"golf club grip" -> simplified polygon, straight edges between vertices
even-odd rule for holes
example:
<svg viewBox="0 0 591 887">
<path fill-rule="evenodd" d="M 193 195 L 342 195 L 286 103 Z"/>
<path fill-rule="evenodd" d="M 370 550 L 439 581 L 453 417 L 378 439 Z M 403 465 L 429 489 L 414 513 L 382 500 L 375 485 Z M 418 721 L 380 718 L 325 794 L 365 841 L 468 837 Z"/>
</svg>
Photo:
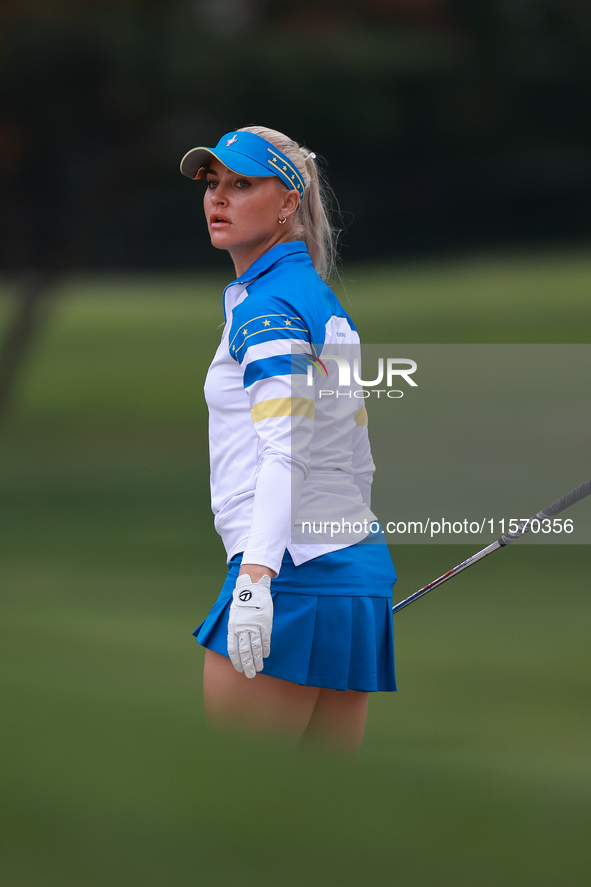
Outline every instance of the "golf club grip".
<svg viewBox="0 0 591 887">
<path fill-rule="evenodd" d="M 498 541 L 501 546 L 505 546 L 530 531 L 532 523 L 535 519 L 539 521 L 557 514 L 571 506 L 573 504 L 591 494 L 591 480 L 588 480 L 546 508 L 539 512 L 519 526 L 516 530 L 509 531 L 501 536 Z"/>
</svg>

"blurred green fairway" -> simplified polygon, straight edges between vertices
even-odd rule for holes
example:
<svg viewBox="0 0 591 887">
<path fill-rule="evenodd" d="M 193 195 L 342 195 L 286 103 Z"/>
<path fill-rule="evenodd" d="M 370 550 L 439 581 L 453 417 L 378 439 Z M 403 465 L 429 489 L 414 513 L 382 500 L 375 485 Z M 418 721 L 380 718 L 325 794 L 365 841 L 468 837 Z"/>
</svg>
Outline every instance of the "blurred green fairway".
<svg viewBox="0 0 591 887">
<path fill-rule="evenodd" d="M 67 280 L 24 373 L 0 443 L 0 545 L 2 696 L 1 882 L 8 887 L 191 887 L 331 887 L 366 884 L 408 887 L 493 887 L 505 885 L 585 885 L 589 884 L 591 799 L 591 611 L 589 546 L 510 546 L 396 617 L 398 693 L 373 697 L 364 749 L 353 766 L 318 748 L 294 752 L 273 743 L 207 733 L 200 698 L 203 652 L 190 635 L 216 596 L 225 571 L 221 543 L 213 530 L 209 502 L 203 376 L 220 337 L 222 277 L 83 278 Z M 343 300 L 367 342 L 590 342 L 591 253 L 559 253 L 347 269 Z M 425 545 L 396 548 L 397 601 L 473 552 L 474 548 Z M 1 300 L 0 315 L 6 323 L 9 302 Z"/>
</svg>

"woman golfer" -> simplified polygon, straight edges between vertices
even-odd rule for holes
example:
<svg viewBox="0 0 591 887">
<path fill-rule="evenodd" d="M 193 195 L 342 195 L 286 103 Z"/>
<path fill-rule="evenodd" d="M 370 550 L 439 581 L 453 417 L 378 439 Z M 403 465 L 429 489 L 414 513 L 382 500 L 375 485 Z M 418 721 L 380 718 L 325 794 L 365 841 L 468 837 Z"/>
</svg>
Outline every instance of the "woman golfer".
<svg viewBox="0 0 591 887">
<path fill-rule="evenodd" d="M 349 380 L 359 353 L 359 337 L 352 322 L 324 281 L 334 261 L 334 239 L 322 199 L 314 154 L 279 132 L 261 127 L 247 127 L 224 135 L 215 148 L 195 147 L 181 160 L 181 172 L 192 179 L 206 179 L 204 210 L 213 247 L 229 251 L 237 276 L 224 290 L 225 331 L 207 375 L 205 393 L 209 411 L 212 507 L 230 568 L 219 598 L 194 635 L 206 649 L 204 677 L 205 708 L 210 721 L 281 733 L 294 739 L 313 735 L 353 751 L 363 739 L 369 691 L 395 690 L 391 596 L 396 576 L 382 532 L 369 506 L 373 469 L 362 390 Z"/>
</svg>

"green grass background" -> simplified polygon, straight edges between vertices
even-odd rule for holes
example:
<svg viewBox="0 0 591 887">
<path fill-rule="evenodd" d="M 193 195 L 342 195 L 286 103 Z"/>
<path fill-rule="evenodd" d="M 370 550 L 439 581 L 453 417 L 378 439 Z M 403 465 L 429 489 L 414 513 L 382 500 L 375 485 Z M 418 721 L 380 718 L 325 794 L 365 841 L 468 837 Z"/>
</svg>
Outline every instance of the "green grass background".
<svg viewBox="0 0 591 887">
<path fill-rule="evenodd" d="M 2 730 L 1 851 L 0 876 L 6 887 L 94 887 L 99 885 L 287 887 L 373 884 L 409 887 L 588 884 L 591 801 L 590 711 L 591 613 L 588 546 L 512 546 L 395 617 L 399 692 L 372 698 L 365 746 L 353 766 L 320 749 L 292 752 L 270 741 L 208 733 L 200 703 L 202 651 L 190 635 L 216 596 L 224 574 L 222 546 L 212 528 L 208 491 L 206 420 L 201 384 L 221 332 L 221 277 L 85 277 L 66 280 L 23 375 L 0 441 L 0 537 Z M 590 252 L 555 252 L 346 269 L 342 299 L 367 342 L 590 342 Z M 472 552 L 473 547 L 426 545 L 394 549 L 402 598 Z M 14 289 L 5 283 L 0 316 L 7 323 Z"/>
</svg>

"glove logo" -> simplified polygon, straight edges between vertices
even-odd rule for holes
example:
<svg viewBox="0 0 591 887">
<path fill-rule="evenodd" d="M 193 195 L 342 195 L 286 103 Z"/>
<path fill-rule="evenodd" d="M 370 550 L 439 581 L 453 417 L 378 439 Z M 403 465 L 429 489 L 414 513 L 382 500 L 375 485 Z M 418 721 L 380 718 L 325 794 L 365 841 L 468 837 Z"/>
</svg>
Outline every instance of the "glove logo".
<svg viewBox="0 0 591 887">
<path fill-rule="evenodd" d="M 248 591 L 244 591 L 239 594 L 239 598 L 242 602 L 246 602 L 249 601 L 252 597 L 252 592 Z"/>
</svg>

